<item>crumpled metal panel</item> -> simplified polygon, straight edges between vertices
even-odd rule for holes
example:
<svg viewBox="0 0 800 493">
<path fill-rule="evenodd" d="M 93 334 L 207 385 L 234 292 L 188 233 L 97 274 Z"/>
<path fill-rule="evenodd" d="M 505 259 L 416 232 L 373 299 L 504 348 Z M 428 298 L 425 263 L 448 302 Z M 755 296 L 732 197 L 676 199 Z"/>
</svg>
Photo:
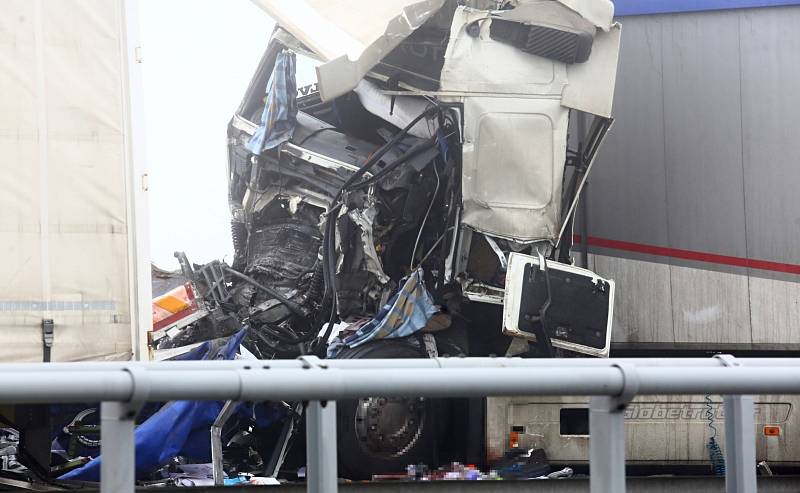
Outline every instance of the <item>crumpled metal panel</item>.
<svg viewBox="0 0 800 493">
<path fill-rule="evenodd" d="M 567 73 L 565 64 L 526 53 L 511 45 L 491 39 L 490 34 L 491 19 L 485 11 L 459 7 L 454 14 L 450 35 L 441 76 L 441 91 L 449 92 L 509 94 L 559 97 L 567 83 Z M 468 32 L 469 27 L 478 21 L 481 32 L 477 38 L 470 36 Z"/>
<path fill-rule="evenodd" d="M 354 89 L 363 76 L 403 40 L 432 16 L 443 6 L 445 0 L 345 0 L 252 0 L 255 4 L 266 11 L 276 22 L 293 35 L 321 58 L 325 63 L 317 68 L 318 86 L 322 100 L 328 100 Z"/>
<path fill-rule="evenodd" d="M 618 60 L 621 36 L 621 28 L 620 24 L 613 24 L 608 32 L 598 32 L 595 38 L 591 57 L 585 63 L 567 65 L 567 75 L 568 83 L 563 92 L 562 102 L 564 106 L 605 117 L 611 117 L 616 81 Z"/>
<path fill-rule="evenodd" d="M 295 285 L 301 276 L 311 271 L 316 260 L 315 254 L 319 247 L 321 239 L 317 225 L 296 218 L 264 226 L 251 233 L 248 250 L 247 272 L 256 272 L 264 275 L 275 285 Z"/>
<path fill-rule="evenodd" d="M 373 225 L 377 212 L 376 207 L 372 206 L 363 210 L 352 210 L 348 212 L 348 216 L 357 225 L 360 230 L 360 235 L 363 258 L 363 267 L 368 271 L 373 273 L 381 284 L 387 283 L 390 279 L 384 271 L 382 265 L 375 248 L 375 242 L 373 232 Z"/>
<path fill-rule="evenodd" d="M 605 116 L 610 113 L 615 80 L 619 34 L 618 26 L 612 26 L 610 33 L 598 30 L 592 54 L 588 61 L 571 65 L 530 54 L 504 43 L 492 40 L 489 32 L 492 20 L 485 12 L 460 6 L 455 12 L 441 80 L 441 90 L 449 94 L 442 99 L 463 103 L 465 126 L 462 187 L 464 208 L 463 223 L 480 232 L 521 242 L 555 241 L 560 227 L 561 185 L 564 169 L 568 115 L 569 107 Z M 469 36 L 468 27 L 477 21 L 480 28 L 478 37 Z"/>
<path fill-rule="evenodd" d="M 609 0 L 557 0 L 579 14 L 585 19 L 591 22 L 597 27 L 605 31 L 609 31 L 613 23 L 614 11 L 614 4 Z"/>
<path fill-rule="evenodd" d="M 490 30 L 492 19 L 485 11 L 459 7 L 453 17 L 449 42 L 441 75 L 441 88 L 443 92 L 527 95 L 533 97 L 545 97 L 560 98 L 563 106 L 606 117 L 610 116 L 615 88 L 621 28 L 619 24 L 601 25 L 595 36 L 591 56 L 583 63 L 567 64 L 531 54 L 505 43 L 491 39 Z M 480 27 L 479 37 L 470 37 L 468 30 L 476 21 Z M 568 2 L 561 2 L 570 7 Z"/>
<path fill-rule="evenodd" d="M 465 141 L 463 149 L 463 223 L 481 232 L 522 242 L 556 239 L 559 229 L 561 192 L 565 157 L 568 110 L 553 99 L 465 97 L 464 110 L 468 117 L 465 122 Z"/>
</svg>

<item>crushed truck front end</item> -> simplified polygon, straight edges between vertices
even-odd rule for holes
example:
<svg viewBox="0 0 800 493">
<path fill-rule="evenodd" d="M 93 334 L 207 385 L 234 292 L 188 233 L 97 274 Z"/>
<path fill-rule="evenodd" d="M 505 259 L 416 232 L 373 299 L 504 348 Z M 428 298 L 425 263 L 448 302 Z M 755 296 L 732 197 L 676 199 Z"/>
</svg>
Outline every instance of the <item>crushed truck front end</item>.
<svg viewBox="0 0 800 493">
<path fill-rule="evenodd" d="M 572 220 L 580 192 L 609 126 L 620 35 L 609 0 L 419 1 L 387 2 L 310 0 L 302 3 L 255 0 L 278 22 L 259 67 L 228 129 L 229 200 L 235 253 L 231 264 L 193 266 L 183 257 L 182 272 L 198 295 L 199 305 L 151 336 L 154 351 L 170 355 L 204 340 L 229 336 L 238 325 L 248 327 L 242 346 L 259 359 L 296 357 L 307 353 L 343 358 L 521 355 L 529 357 L 572 355 L 608 356 L 615 283 L 571 264 Z M 364 477 L 463 452 L 451 448 L 470 433 L 482 435 L 483 422 L 451 419 L 472 404 L 452 401 L 371 398 L 338 404 L 341 465 L 349 477 Z"/>
</svg>

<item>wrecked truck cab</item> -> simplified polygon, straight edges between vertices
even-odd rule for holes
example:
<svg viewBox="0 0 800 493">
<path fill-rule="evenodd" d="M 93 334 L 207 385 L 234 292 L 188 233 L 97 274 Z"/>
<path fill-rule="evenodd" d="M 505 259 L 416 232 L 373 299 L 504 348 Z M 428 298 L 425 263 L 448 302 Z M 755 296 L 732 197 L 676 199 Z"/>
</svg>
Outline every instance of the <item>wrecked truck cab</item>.
<svg viewBox="0 0 800 493">
<path fill-rule="evenodd" d="M 229 128 L 231 202 L 237 266 L 248 270 L 258 247 L 249 245 L 260 225 L 257 213 L 274 200 L 283 200 L 282 210 L 302 204 L 320 213 L 320 224 L 333 224 L 331 254 L 337 265 L 323 269 L 338 301 L 329 322 L 374 315 L 407 274 L 422 266 L 430 289 L 440 294 L 458 287 L 460 297 L 472 302 L 504 306 L 509 253 L 540 254 L 571 264 L 572 217 L 582 185 L 609 126 L 621 27 L 613 22 L 613 5 L 606 0 L 587 2 L 544 0 L 495 2 L 438 0 L 374 3 L 313 1 L 303 3 L 256 0 L 279 24 L 245 98 Z M 296 129 L 292 139 L 256 157 L 245 146 L 259 126 L 267 83 L 282 51 L 315 59 L 316 83 L 298 84 Z M 559 320 L 555 345 L 602 357 L 609 352 L 611 302 L 607 296 L 605 313 L 594 310 L 593 320 L 575 329 L 568 320 Z M 341 186 L 416 117 L 420 117 L 367 173 L 355 191 Z M 425 145 L 425 139 L 437 139 L 413 159 L 394 168 L 403 150 Z M 507 322 L 501 328 L 509 335 L 536 341 L 536 335 Z M 585 329 L 594 333 L 592 346 L 577 343 Z M 282 197 L 263 191 L 259 184 L 282 189 Z M 338 205 L 336 219 L 328 222 L 330 209 Z M 352 11 L 360 11 L 359 22 L 353 21 Z M 391 175 L 381 170 L 392 164 Z M 377 172 L 381 179 L 367 178 Z"/>
<path fill-rule="evenodd" d="M 260 359 L 297 357 L 304 354 L 348 358 L 520 355 L 546 357 L 568 352 L 608 356 L 615 283 L 572 264 L 573 217 L 580 192 L 609 127 L 621 27 L 613 22 L 613 5 L 607 0 L 426 1 L 368 2 L 254 0 L 278 21 L 260 64 L 228 128 L 228 180 L 234 255 L 231 265 L 184 266 L 184 273 L 193 280 L 207 311 L 228 322 L 190 321 L 175 334 L 165 333 L 158 344 L 165 349 L 201 337 L 222 337 L 231 326 L 247 326 L 243 346 Z M 367 398 L 338 404 L 341 467 L 350 478 L 403 469 L 407 464 L 459 456 L 458 436 L 457 403 L 436 400 Z"/>
</svg>

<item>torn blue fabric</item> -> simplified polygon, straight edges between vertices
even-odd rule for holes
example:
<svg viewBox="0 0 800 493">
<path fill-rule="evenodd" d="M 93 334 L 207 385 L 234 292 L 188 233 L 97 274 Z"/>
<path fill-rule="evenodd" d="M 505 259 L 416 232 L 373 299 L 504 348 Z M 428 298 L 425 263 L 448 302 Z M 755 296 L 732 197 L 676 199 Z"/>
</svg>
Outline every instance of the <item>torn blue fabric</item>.
<svg viewBox="0 0 800 493">
<path fill-rule="evenodd" d="M 178 455 L 207 462 L 210 458 L 210 427 L 222 408 L 223 402 L 205 401 L 173 401 L 164 405 L 154 414 L 137 427 L 134 437 L 137 478 L 142 478 Z M 243 329 L 232 337 L 218 351 L 214 346 L 214 341 L 208 341 L 191 352 L 193 359 L 234 359 L 247 329 Z M 86 481 L 99 481 L 101 457 L 97 457 L 82 467 L 64 475 L 59 478 Z M 278 414 L 275 409 L 266 413 Z M 256 412 L 250 409 L 248 414 Z"/>
<path fill-rule="evenodd" d="M 247 143 L 246 148 L 253 154 L 260 154 L 265 150 L 271 149 L 291 139 L 296 125 L 297 108 L 296 63 L 296 55 L 292 52 L 284 50 L 277 55 L 274 67 L 266 88 L 265 106 L 261 118 L 259 127 Z"/>
<path fill-rule="evenodd" d="M 328 357 L 333 359 L 343 347 L 353 348 L 373 340 L 406 337 L 411 335 L 423 329 L 432 316 L 439 311 L 424 284 L 422 268 L 407 277 L 402 287 L 382 308 L 380 312 L 371 320 L 362 326 L 354 333 L 342 339 L 336 338 L 330 344 L 328 350 Z"/>
</svg>

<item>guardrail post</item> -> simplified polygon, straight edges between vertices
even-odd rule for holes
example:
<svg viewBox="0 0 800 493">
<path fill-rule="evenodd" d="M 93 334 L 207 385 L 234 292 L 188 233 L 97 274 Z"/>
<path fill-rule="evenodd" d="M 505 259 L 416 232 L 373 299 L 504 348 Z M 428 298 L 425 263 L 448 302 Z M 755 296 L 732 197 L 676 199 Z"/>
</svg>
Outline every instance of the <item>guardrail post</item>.
<svg viewBox="0 0 800 493">
<path fill-rule="evenodd" d="M 726 493 L 753 493 L 757 492 L 754 411 L 753 396 L 727 395 L 724 399 L 725 425 L 726 486 Z"/>
<path fill-rule="evenodd" d="M 112 402 L 102 402 L 101 407 L 101 471 L 100 475 L 101 485 L 101 493 L 135 493 L 135 454 L 134 439 L 135 419 L 138 409 L 132 409 L 130 403 Z"/>
<path fill-rule="evenodd" d="M 308 493 L 336 493 L 338 489 L 337 445 L 336 426 L 336 403 L 332 401 L 323 402 L 317 401 L 310 401 L 307 406 L 306 417 L 306 430 L 307 460 L 306 467 L 307 489 Z"/>
<path fill-rule="evenodd" d="M 101 493 L 135 493 L 135 444 L 134 437 L 136 416 L 147 401 L 150 391 L 150 384 L 146 370 L 138 367 L 127 367 L 123 369 L 131 376 L 132 389 L 129 400 L 124 402 L 102 402 L 100 407 L 101 423 L 101 469 L 100 473 Z"/>
<path fill-rule="evenodd" d="M 590 493 L 605 493 L 609 492 L 624 493 L 625 489 L 625 446 L 624 423 L 624 405 L 620 409 L 615 398 L 606 396 L 593 396 L 590 401 Z"/>
<path fill-rule="evenodd" d="M 725 395 L 724 399 L 725 431 L 726 493 L 753 493 L 757 492 L 755 441 L 754 407 L 753 396 L 741 395 Z M 731 355 L 716 355 L 715 358 L 721 361 L 722 365 L 726 367 L 741 367 L 741 363 Z"/>
<path fill-rule="evenodd" d="M 590 401 L 590 493 L 605 493 L 609 492 L 624 493 L 626 488 L 624 415 L 626 407 L 636 395 L 639 389 L 639 380 L 637 371 L 633 365 L 625 363 L 616 363 L 612 365 L 620 371 L 623 382 L 621 393 L 615 396 L 593 396 Z"/>
</svg>

